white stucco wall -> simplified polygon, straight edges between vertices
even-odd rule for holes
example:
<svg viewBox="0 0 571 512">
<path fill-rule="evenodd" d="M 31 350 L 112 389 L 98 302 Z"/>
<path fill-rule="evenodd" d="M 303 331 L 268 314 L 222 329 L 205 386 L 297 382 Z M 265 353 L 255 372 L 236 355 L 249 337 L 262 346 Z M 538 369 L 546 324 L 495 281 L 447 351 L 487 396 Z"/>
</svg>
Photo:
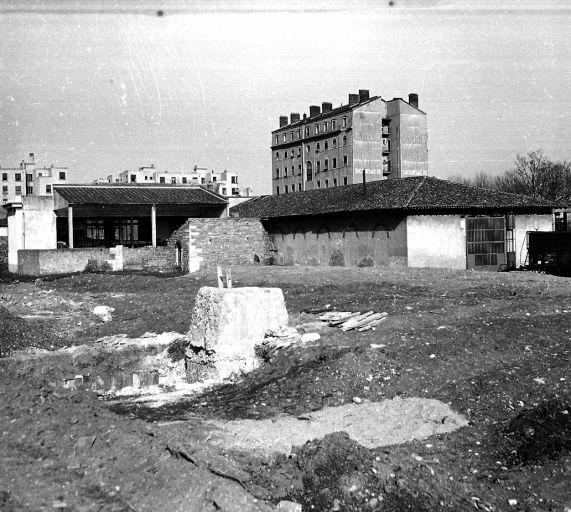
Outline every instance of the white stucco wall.
<svg viewBox="0 0 571 512">
<path fill-rule="evenodd" d="M 23 249 L 53 249 L 57 248 L 56 222 L 56 216 L 53 210 L 53 198 L 50 196 L 25 196 L 22 201 L 23 205 L 22 211 L 23 213 L 24 234 L 23 239 Z"/>
<path fill-rule="evenodd" d="M 440 216 L 407 216 L 407 258 L 409 267 L 438 267 L 458 269 L 466 269 L 466 237 L 465 220 L 453 215 L 444 215 Z"/>
<path fill-rule="evenodd" d="M 22 221 L 23 217 L 21 208 L 17 207 L 10 212 L 7 218 L 8 226 L 8 268 L 9 272 L 18 272 L 18 250 L 23 248 L 23 223 Z"/>
<path fill-rule="evenodd" d="M 527 252 L 527 240 L 526 233 L 529 231 L 553 231 L 553 218 L 551 214 L 543 215 L 537 214 L 535 215 L 517 215 L 515 218 L 515 231 L 514 235 L 515 239 L 516 263 L 516 267 L 526 264 Z"/>
</svg>

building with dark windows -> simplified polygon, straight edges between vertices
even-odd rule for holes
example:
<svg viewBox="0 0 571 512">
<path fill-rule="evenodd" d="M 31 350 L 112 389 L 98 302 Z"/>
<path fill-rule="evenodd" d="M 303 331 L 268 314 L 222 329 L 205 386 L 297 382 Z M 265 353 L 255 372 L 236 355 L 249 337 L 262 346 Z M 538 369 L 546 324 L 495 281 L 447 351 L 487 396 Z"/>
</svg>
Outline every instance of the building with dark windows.
<svg viewBox="0 0 571 512">
<path fill-rule="evenodd" d="M 22 196 L 36 195 L 41 196 L 45 195 L 49 196 L 53 195 L 53 185 L 65 183 L 68 177 L 68 167 L 56 167 L 52 163 L 50 167 L 43 166 L 39 167 L 36 162 L 34 153 L 29 153 L 28 159 L 22 160 L 20 164 L 16 167 L 5 168 L 0 166 L 0 178 L 2 189 L 2 202 L 0 206 L 11 202 L 21 200 Z M 0 207 L 0 217 L 4 216 L 4 210 Z"/>
<path fill-rule="evenodd" d="M 408 102 L 400 98 L 385 100 L 378 96 L 369 97 L 369 90 L 360 90 L 358 94 L 349 94 L 348 104 L 333 109 L 332 103 L 324 102 L 321 106 L 309 106 L 309 115 L 294 113 L 279 118 L 280 127 L 272 132 L 272 193 L 276 194 L 353 184 L 365 180 L 370 181 L 411 176 L 428 175 L 427 123 L 426 113 L 418 108 L 418 94 L 409 94 Z"/>
</svg>

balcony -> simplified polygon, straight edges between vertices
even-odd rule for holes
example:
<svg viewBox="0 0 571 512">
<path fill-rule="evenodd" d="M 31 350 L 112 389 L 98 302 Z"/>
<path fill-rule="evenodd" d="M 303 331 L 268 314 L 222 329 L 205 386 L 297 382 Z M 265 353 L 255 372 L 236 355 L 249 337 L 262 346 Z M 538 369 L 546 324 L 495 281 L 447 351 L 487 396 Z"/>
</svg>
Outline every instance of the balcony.
<svg viewBox="0 0 571 512">
<path fill-rule="evenodd" d="M 383 139 L 382 142 L 382 150 L 385 154 L 385 152 L 390 152 L 390 144 L 388 139 Z"/>
<path fill-rule="evenodd" d="M 382 136 L 389 135 L 389 127 L 388 125 L 384 125 L 383 127 L 382 125 Z"/>
</svg>

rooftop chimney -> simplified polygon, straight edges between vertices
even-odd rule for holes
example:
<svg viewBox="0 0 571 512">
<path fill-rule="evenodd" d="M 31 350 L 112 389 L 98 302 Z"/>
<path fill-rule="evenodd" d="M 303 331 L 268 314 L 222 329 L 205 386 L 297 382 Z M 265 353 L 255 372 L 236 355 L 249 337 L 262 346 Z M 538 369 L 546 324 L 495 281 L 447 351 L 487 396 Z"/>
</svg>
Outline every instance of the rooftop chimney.
<svg viewBox="0 0 571 512">
<path fill-rule="evenodd" d="M 369 99 L 369 90 L 359 90 L 359 103 L 370 100 Z"/>
<path fill-rule="evenodd" d="M 332 111 L 332 103 L 328 102 L 323 102 L 322 105 L 322 112 L 323 114 L 328 113 Z"/>
<path fill-rule="evenodd" d="M 349 105 L 359 104 L 359 95 L 357 94 L 349 94 L 348 101 Z"/>
<path fill-rule="evenodd" d="M 288 125 L 288 116 L 280 116 L 279 119 L 279 127 L 281 128 L 287 125 Z"/>
<path fill-rule="evenodd" d="M 300 114 L 298 113 L 291 113 L 290 116 L 290 121 L 292 124 L 300 121 Z"/>
<path fill-rule="evenodd" d="M 307 115 L 305 112 L 303 115 L 303 120 L 306 120 L 307 119 Z"/>
<path fill-rule="evenodd" d="M 321 111 L 319 106 L 313 105 L 309 107 L 309 116 L 310 118 L 314 117 L 319 116 Z"/>
<path fill-rule="evenodd" d="M 408 96 L 409 100 L 408 99 L 409 104 L 416 108 L 418 108 L 418 94 L 414 93 L 410 93 Z"/>
</svg>

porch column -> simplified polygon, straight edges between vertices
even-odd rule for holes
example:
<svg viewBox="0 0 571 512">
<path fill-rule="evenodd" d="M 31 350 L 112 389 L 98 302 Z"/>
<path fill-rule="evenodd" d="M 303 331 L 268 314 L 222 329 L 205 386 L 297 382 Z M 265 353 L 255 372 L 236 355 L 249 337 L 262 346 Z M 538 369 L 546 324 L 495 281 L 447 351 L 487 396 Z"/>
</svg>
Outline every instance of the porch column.
<svg viewBox="0 0 571 512">
<path fill-rule="evenodd" d="M 152 246 L 156 247 L 157 243 L 157 239 L 156 220 L 156 206 L 154 203 L 151 207 L 151 226 Z"/>
<path fill-rule="evenodd" d="M 72 205 L 68 205 L 68 247 L 71 249 L 75 248 L 74 247 L 73 232 L 73 209 Z"/>
</svg>

